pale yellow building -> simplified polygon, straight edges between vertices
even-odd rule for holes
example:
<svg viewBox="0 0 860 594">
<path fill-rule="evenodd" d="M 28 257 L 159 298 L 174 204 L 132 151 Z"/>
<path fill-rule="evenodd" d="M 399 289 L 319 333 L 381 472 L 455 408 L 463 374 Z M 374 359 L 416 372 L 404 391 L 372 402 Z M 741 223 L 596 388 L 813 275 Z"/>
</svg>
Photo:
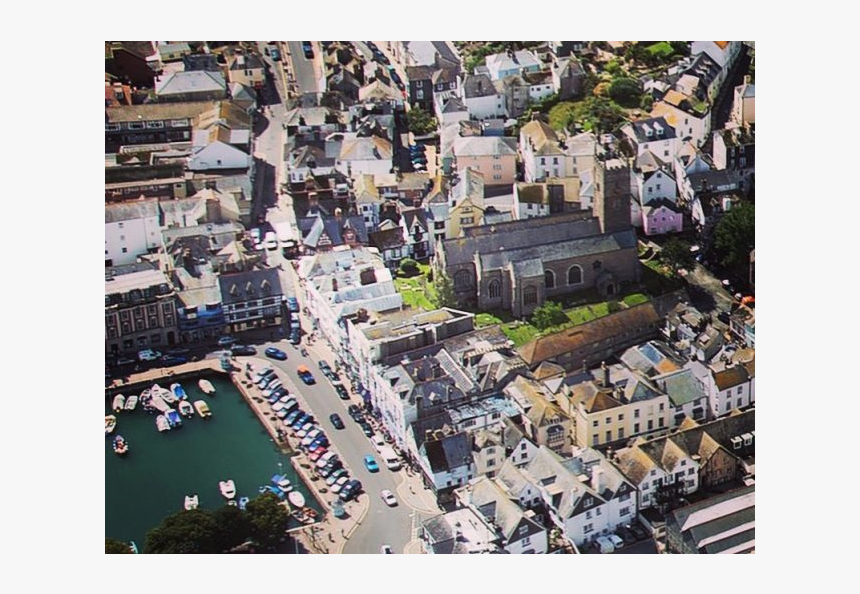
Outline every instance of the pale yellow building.
<svg viewBox="0 0 860 594">
<path fill-rule="evenodd" d="M 461 173 L 459 182 L 451 189 L 452 206 L 449 212 L 447 237 L 452 238 L 459 237 L 463 228 L 477 226 L 483 224 L 483 219 L 486 208 L 484 198 L 484 176 L 473 169 L 466 169 Z"/>
</svg>

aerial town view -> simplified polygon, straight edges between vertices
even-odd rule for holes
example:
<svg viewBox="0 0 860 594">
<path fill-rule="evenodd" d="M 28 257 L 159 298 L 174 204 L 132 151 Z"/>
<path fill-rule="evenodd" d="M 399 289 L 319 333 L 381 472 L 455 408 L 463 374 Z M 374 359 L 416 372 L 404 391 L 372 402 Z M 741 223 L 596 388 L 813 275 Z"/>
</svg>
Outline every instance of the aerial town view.
<svg viewBox="0 0 860 594">
<path fill-rule="evenodd" d="M 751 41 L 105 41 L 105 553 L 451 554 L 739 554 L 755 552 L 755 43 Z"/>
</svg>

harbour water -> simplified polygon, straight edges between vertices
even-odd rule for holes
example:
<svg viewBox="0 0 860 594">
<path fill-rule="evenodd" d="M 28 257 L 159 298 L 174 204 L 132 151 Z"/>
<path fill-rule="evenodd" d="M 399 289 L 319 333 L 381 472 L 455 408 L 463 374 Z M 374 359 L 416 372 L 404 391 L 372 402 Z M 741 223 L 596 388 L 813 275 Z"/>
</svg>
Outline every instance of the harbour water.
<svg viewBox="0 0 860 594">
<path fill-rule="evenodd" d="M 183 508 L 185 495 L 198 494 L 200 507 L 213 510 L 227 503 L 219 492 L 219 480 L 234 479 L 238 499 L 244 495 L 252 499 L 258 495 L 258 487 L 269 483 L 273 474 L 285 474 L 304 496 L 309 506 L 321 511 L 313 496 L 295 472 L 287 455 L 281 452 L 228 378 L 222 375 L 206 376 L 216 388 L 215 396 L 205 396 L 197 384 L 197 379 L 181 381 L 190 401 L 201 399 L 207 402 L 213 414 L 207 421 L 197 415 L 183 420 L 183 427 L 163 433 L 157 432 L 154 415 L 147 414 L 139 404 L 134 412 L 123 411 L 117 415 L 117 427 L 111 438 L 105 438 L 106 505 L 105 536 L 124 541 L 135 541 L 143 553 L 146 532 L 156 526 L 167 516 Z M 121 458 L 112 451 L 112 437 L 121 434 L 129 443 L 129 453 Z"/>
</svg>

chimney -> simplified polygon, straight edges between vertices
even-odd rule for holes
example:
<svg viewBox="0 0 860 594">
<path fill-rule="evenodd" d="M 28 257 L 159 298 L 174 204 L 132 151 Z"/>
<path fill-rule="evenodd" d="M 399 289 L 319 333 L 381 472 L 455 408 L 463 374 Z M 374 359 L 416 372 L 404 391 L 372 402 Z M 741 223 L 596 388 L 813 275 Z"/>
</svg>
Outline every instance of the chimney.
<svg viewBox="0 0 860 594">
<path fill-rule="evenodd" d="M 333 292 L 337 292 L 338 290 L 338 285 L 337 280 L 336 278 L 332 278 L 332 290 Z"/>
<path fill-rule="evenodd" d="M 610 383 L 610 371 L 608 367 L 605 363 L 605 361 L 601 361 L 601 368 L 603 375 L 603 380 L 602 384 L 604 388 L 608 388 L 611 384 Z"/>
<path fill-rule="evenodd" d="M 592 468 L 592 472 L 591 487 L 599 494 L 601 494 L 603 490 L 602 483 L 602 479 L 603 471 L 599 464 L 595 464 Z"/>
</svg>

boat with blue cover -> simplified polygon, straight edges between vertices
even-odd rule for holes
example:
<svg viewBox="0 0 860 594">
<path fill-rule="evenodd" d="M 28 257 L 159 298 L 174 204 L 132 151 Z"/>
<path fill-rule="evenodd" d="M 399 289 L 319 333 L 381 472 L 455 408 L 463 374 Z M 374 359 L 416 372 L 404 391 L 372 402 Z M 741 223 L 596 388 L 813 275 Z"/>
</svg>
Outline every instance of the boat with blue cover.
<svg viewBox="0 0 860 594">
<path fill-rule="evenodd" d="M 187 399 L 187 395 L 183 387 L 179 383 L 175 383 L 171 385 L 171 390 L 174 396 L 180 400 L 183 400 Z"/>
</svg>

